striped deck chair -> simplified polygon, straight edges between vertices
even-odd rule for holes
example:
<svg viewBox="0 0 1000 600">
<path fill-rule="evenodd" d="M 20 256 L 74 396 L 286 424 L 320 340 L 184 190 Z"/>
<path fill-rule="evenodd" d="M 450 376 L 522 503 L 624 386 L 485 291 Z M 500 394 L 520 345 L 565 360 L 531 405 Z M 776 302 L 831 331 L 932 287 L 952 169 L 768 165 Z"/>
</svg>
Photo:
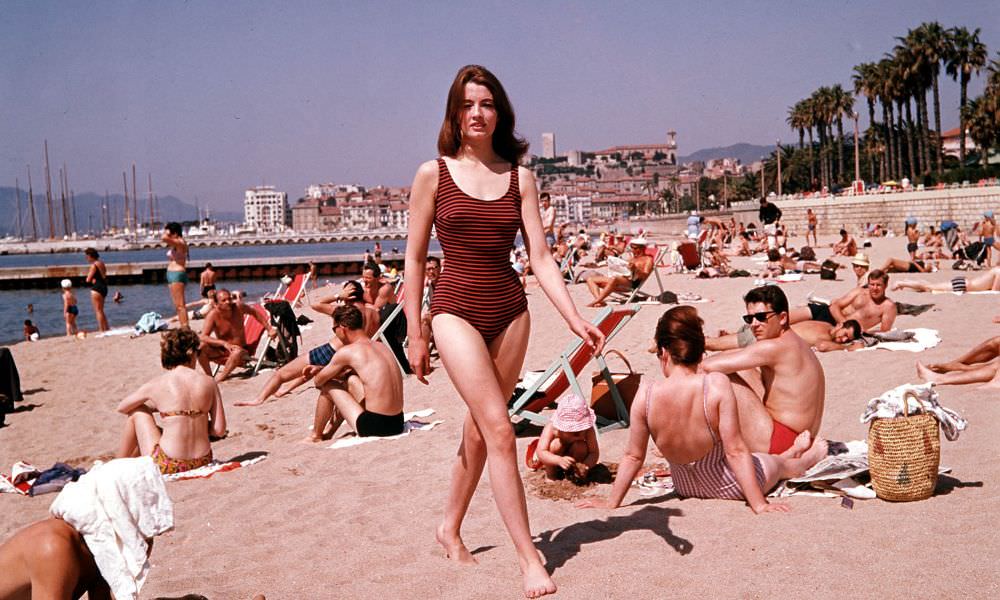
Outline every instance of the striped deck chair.
<svg viewBox="0 0 1000 600">
<path fill-rule="evenodd" d="M 648 293 L 641 291 L 652 278 L 655 281 L 661 295 L 665 290 L 657 268 L 669 252 L 669 247 L 665 245 L 655 248 L 653 268 L 649 276 L 644 279 L 639 286 L 628 293 L 613 293 L 608 300 L 622 304 L 631 304 L 635 302 L 643 302 L 655 300 L 658 296 L 653 296 Z"/>
<path fill-rule="evenodd" d="M 276 297 L 288 301 L 290 306 L 294 308 L 301 299 L 305 291 L 310 275 L 307 272 L 294 275 L 292 282 L 282 291 L 280 286 Z"/>
<path fill-rule="evenodd" d="M 601 373 L 608 385 L 618 413 L 616 420 L 609 420 L 599 415 L 597 425 L 600 432 L 628 426 L 628 411 L 623 398 L 608 369 L 603 355 L 592 352 L 578 337 L 571 343 L 536 381 L 515 398 L 509 410 L 509 416 L 522 419 L 515 426 L 521 427 L 528 422 L 543 426 L 549 418 L 541 414 L 542 410 L 554 404 L 569 388 L 582 398 L 589 398 L 581 389 L 578 377 L 589 362 L 596 358 Z M 631 305 L 604 308 L 591 323 L 605 334 L 606 345 L 629 321 L 640 310 L 640 305 Z"/>
<path fill-rule="evenodd" d="M 392 350 L 397 363 L 404 376 L 410 374 L 409 366 L 403 348 L 397 343 L 391 343 L 387 333 L 389 329 L 399 317 L 403 310 L 404 289 L 403 286 L 403 277 L 400 277 L 395 286 L 394 292 L 396 299 L 396 304 L 385 318 L 383 318 L 378 329 L 372 337 L 372 339 L 380 341 Z"/>
<path fill-rule="evenodd" d="M 577 262 L 576 257 L 576 250 L 571 247 L 563 259 L 560 264 L 559 269 L 566 283 L 576 283 L 575 267 Z"/>
</svg>

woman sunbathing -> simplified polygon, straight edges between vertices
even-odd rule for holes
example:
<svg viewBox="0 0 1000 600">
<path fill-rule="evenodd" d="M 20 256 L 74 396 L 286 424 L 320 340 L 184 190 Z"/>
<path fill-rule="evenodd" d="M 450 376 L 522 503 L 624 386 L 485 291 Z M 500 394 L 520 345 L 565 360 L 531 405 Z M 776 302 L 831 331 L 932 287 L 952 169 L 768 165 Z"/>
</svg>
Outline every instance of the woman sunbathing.
<svg viewBox="0 0 1000 600">
<path fill-rule="evenodd" d="M 196 371 L 200 342 L 198 335 L 189 329 L 183 328 L 165 332 L 161 339 L 161 362 L 167 372 L 144 384 L 119 404 L 118 411 L 128 415 L 117 457 L 151 456 L 163 474 L 178 473 L 207 465 L 212 459 L 210 436 L 221 438 L 226 436 L 226 419 L 218 386 L 212 377 Z M 155 421 L 153 412 L 160 412 L 162 428 Z"/>
<path fill-rule="evenodd" d="M 949 282 L 932 283 L 915 280 L 900 280 L 893 285 L 892 290 L 910 289 L 920 292 L 949 292 L 1000 291 L 1000 267 L 993 267 L 990 271 L 971 278 L 963 276 L 957 276 Z"/>
<path fill-rule="evenodd" d="M 609 499 L 586 500 L 577 507 L 616 508 L 620 505 L 644 461 L 649 437 L 669 463 L 676 492 L 683 497 L 715 498 L 747 501 L 754 513 L 791 510 L 787 504 L 768 504 L 765 495 L 779 480 L 797 476 L 826 456 L 827 444 L 822 438 L 811 442 L 809 432 L 800 433 L 791 448 L 779 455 L 750 453 L 741 432 L 738 405 L 728 378 L 721 373 L 699 374 L 698 367 L 704 353 L 705 341 L 702 321 L 693 307 L 681 306 L 667 311 L 659 320 L 656 330 L 657 355 L 666 380 L 646 386 L 638 393 L 630 414 L 630 436 Z"/>
</svg>

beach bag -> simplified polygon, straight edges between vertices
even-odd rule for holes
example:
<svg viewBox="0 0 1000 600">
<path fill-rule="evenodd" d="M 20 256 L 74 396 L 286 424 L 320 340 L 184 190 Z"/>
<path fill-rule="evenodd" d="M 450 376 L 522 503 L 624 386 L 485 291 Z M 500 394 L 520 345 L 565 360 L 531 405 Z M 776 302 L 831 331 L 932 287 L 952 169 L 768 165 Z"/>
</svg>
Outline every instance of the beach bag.
<svg viewBox="0 0 1000 600">
<path fill-rule="evenodd" d="M 893 418 L 877 418 L 871 422 L 868 437 L 868 458 L 872 484 L 877 496 L 882 499 L 892 501 L 911 501 L 927 499 L 932 495 L 936 485 L 940 458 L 940 442 L 938 421 L 927 412 L 909 415 L 909 397 L 917 398 L 911 391 L 903 396 L 904 416 Z"/>
<path fill-rule="evenodd" d="M 627 358 L 618 350 L 612 349 L 604 352 L 604 356 L 615 355 L 620 358 L 627 368 L 627 372 L 617 372 L 609 370 L 611 377 L 620 393 L 626 409 L 630 411 L 632 402 L 637 392 L 641 379 L 641 373 L 634 372 Z M 613 421 L 619 420 L 618 412 L 610 389 L 602 373 L 598 371 L 592 374 L 592 389 L 590 405 L 596 414 Z"/>
<path fill-rule="evenodd" d="M 836 280 L 836 271 L 839 265 L 835 262 L 828 259 L 821 264 L 820 277 L 823 280 Z"/>
<path fill-rule="evenodd" d="M 809 246 L 803 246 L 799 254 L 799 259 L 806 261 L 816 261 L 816 256 L 815 252 L 813 248 Z"/>
</svg>

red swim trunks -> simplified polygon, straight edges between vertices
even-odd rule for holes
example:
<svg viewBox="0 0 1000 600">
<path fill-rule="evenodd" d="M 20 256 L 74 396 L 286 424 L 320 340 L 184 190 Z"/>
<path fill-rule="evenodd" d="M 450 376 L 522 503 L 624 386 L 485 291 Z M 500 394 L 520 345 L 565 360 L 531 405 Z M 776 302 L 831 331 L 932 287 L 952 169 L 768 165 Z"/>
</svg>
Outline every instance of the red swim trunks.
<svg viewBox="0 0 1000 600">
<path fill-rule="evenodd" d="M 773 427 L 769 450 L 769 454 L 780 454 L 790 448 L 793 444 L 800 432 L 796 432 L 778 421 L 772 419 Z"/>
</svg>

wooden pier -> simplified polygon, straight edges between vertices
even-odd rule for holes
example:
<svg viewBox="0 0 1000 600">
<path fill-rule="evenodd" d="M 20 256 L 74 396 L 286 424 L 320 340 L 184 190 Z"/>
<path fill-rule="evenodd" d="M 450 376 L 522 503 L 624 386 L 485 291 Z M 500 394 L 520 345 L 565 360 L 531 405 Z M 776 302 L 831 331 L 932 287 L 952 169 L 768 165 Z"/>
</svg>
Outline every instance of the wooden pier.
<svg viewBox="0 0 1000 600">
<path fill-rule="evenodd" d="M 187 272 L 190 280 L 195 286 L 206 263 L 211 263 L 221 281 L 240 279 L 279 279 L 284 275 L 292 275 L 308 272 L 310 262 L 316 264 L 316 277 L 345 277 L 360 274 L 364 255 L 325 255 L 319 256 L 248 258 L 244 259 L 223 259 L 207 261 L 188 261 Z M 58 288 L 62 279 L 70 279 L 76 287 L 84 287 L 84 281 L 89 269 L 89 264 L 66 266 L 0 268 L 0 289 Z M 139 263 L 106 263 L 108 283 L 112 285 L 147 284 L 158 284 L 166 282 L 166 262 L 143 262 Z M 382 259 L 387 268 L 402 270 L 404 259 L 402 253 Z"/>
</svg>

